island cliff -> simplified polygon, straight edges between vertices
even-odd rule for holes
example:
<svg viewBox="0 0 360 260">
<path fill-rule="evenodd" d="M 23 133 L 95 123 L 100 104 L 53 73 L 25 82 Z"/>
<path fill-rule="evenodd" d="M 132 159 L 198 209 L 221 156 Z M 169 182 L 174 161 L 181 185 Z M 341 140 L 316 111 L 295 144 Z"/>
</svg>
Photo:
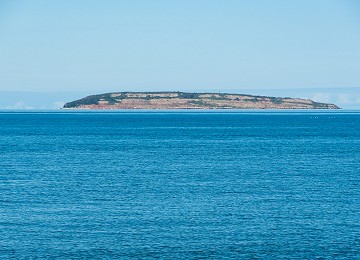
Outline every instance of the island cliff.
<svg viewBox="0 0 360 260">
<path fill-rule="evenodd" d="M 321 103 L 306 99 L 294 98 L 285 97 L 287 98 L 262 96 L 258 96 L 242 94 L 214 93 L 198 93 L 176 92 L 116 92 L 112 93 L 108 93 L 88 96 L 81 99 L 66 103 L 63 108 L 66 109 L 339 109 L 339 107 L 333 104 Z"/>
</svg>

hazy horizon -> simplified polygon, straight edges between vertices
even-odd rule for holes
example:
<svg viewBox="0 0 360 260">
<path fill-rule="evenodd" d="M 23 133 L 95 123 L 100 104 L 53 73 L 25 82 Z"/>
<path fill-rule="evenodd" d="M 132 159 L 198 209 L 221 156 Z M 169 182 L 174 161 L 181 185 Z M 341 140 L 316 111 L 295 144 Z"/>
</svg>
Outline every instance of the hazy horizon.
<svg viewBox="0 0 360 260">
<path fill-rule="evenodd" d="M 67 102 L 73 101 L 84 97 L 90 95 L 112 92 L 139 91 L 173 91 L 196 92 L 222 92 L 244 94 L 283 97 L 301 98 L 310 99 L 318 102 L 331 103 L 335 104 L 344 109 L 360 109 L 360 88 L 310 88 L 288 89 L 213 89 L 207 88 L 194 91 L 187 89 L 175 90 L 177 89 L 158 89 L 152 90 L 148 89 L 134 90 L 123 88 L 100 92 L 102 91 L 50 91 L 46 92 L 42 91 L 0 91 L 1 98 L 0 103 L 0 109 L 59 109 Z"/>
</svg>

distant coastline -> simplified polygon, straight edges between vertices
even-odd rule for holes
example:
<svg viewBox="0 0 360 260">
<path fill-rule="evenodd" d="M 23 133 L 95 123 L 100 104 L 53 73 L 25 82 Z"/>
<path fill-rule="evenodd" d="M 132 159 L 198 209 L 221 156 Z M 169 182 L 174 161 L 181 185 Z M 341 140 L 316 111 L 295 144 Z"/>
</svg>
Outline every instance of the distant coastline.
<svg viewBox="0 0 360 260">
<path fill-rule="evenodd" d="M 284 97 L 276 97 L 262 96 L 243 94 L 217 93 L 201 93 L 179 92 L 114 92 L 88 96 L 65 104 L 62 109 L 340 109 L 337 105 L 328 103 L 322 103 L 307 99 Z"/>
</svg>

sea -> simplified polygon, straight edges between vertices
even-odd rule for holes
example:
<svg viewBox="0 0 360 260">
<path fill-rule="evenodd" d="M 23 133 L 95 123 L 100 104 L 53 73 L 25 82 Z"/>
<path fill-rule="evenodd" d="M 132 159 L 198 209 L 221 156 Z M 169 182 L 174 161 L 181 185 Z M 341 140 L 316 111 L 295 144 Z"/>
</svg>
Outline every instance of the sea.
<svg viewBox="0 0 360 260">
<path fill-rule="evenodd" d="M 360 111 L 338 110 L 298 110 L 156 111 L 129 110 L 119 111 L 73 111 L 69 110 L 47 111 L 2 111 L 0 113 L 0 259 L 231 259 L 360 259 Z"/>
</svg>

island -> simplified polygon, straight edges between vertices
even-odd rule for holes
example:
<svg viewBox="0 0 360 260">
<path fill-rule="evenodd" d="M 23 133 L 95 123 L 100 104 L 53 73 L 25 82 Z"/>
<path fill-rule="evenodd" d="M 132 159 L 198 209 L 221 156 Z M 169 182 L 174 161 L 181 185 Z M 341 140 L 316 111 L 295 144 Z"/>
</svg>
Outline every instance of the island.
<svg viewBox="0 0 360 260">
<path fill-rule="evenodd" d="M 63 109 L 340 109 L 334 104 L 316 102 L 308 99 L 293 98 L 287 97 L 273 97 L 242 94 L 216 93 L 200 93 L 178 92 L 114 92 L 95 95 L 91 95 L 65 104 Z"/>
</svg>

